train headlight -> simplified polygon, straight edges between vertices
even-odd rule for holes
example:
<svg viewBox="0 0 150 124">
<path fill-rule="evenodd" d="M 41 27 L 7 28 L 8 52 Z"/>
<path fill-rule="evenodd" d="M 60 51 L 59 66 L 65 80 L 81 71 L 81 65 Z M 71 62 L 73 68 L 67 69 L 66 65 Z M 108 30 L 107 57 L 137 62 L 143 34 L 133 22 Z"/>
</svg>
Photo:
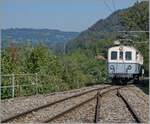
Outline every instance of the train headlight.
<svg viewBox="0 0 150 124">
<path fill-rule="evenodd" d="M 127 73 L 129 69 L 130 70 L 133 68 L 131 67 L 133 66 L 129 65 L 126 70 Z"/>
<path fill-rule="evenodd" d="M 130 70 L 132 69 L 132 66 L 130 64 L 127 69 Z"/>
<path fill-rule="evenodd" d="M 114 65 L 110 65 L 110 70 L 114 70 L 113 71 L 115 70 Z"/>
</svg>

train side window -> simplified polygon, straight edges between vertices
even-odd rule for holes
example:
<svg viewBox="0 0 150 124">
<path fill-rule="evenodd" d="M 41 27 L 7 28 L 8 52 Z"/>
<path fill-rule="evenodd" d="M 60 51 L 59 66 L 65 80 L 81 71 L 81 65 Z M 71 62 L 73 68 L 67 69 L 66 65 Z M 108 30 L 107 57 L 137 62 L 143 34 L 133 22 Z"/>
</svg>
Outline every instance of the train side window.
<svg viewBox="0 0 150 124">
<path fill-rule="evenodd" d="M 111 54 L 111 60 L 116 60 L 117 58 L 117 52 L 116 51 L 112 51 Z"/>
<path fill-rule="evenodd" d="M 122 60 L 123 60 L 123 51 L 120 51 L 119 54 L 119 59 Z"/>
<path fill-rule="evenodd" d="M 125 55 L 126 60 L 132 60 L 132 53 L 131 55 L 132 52 L 127 51 Z"/>
</svg>

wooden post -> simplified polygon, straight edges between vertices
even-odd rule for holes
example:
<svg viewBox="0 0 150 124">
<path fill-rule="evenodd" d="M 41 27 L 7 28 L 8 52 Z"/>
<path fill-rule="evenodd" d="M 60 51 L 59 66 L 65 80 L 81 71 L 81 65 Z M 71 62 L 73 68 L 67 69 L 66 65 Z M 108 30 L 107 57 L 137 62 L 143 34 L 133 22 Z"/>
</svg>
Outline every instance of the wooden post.
<svg viewBox="0 0 150 124">
<path fill-rule="evenodd" d="M 14 98 L 15 94 L 15 85 L 14 87 L 15 83 L 15 76 L 16 75 L 12 74 L 12 98 Z"/>
</svg>

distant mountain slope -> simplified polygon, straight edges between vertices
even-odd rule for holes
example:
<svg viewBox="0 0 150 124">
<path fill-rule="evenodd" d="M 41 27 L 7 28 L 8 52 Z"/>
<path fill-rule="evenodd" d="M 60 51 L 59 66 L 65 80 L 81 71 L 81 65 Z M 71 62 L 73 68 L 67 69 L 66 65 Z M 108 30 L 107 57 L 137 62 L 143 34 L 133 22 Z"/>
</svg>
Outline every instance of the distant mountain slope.
<svg viewBox="0 0 150 124">
<path fill-rule="evenodd" d="M 58 30 L 42 29 L 36 29 L 20 28 L 21 29 L 17 28 L 12 29 L 14 28 L 10 29 L 8 29 L 2 30 L 2 40 L 6 40 L 10 38 L 13 40 L 18 41 L 31 41 L 36 42 L 40 41 L 51 42 L 62 42 L 67 41 L 71 39 L 76 37 L 79 33 L 77 32 L 66 32 Z"/>
<path fill-rule="evenodd" d="M 91 42 L 95 42 L 99 40 L 107 39 L 111 39 L 112 40 L 117 38 L 115 37 L 119 37 L 122 36 L 123 33 L 118 33 L 118 31 L 131 30 L 148 30 L 148 26 L 149 26 L 148 22 L 149 14 L 148 10 L 149 6 L 148 2 L 144 1 L 145 2 L 135 3 L 135 5 L 131 7 L 126 9 L 118 10 L 113 13 L 105 19 L 102 19 L 97 22 L 88 29 L 80 33 L 80 35 L 70 42 L 68 43 L 67 48 L 69 50 L 71 50 L 77 48 L 84 48 L 90 44 Z"/>
<path fill-rule="evenodd" d="M 2 29 L 2 41 L 5 42 L 12 40 L 17 43 L 19 42 L 23 42 L 30 41 L 34 44 L 39 43 L 37 42 L 42 42 L 50 44 L 53 43 L 51 44 L 59 43 L 63 43 L 68 41 L 76 37 L 80 33 L 76 32 L 66 32 L 57 30 L 43 29 L 36 29 L 20 28 L 12 28 L 10 29 Z"/>
<path fill-rule="evenodd" d="M 79 32 L 66 32 L 58 30 L 44 29 L 38 29 L 20 28 L 13 28 L 9 29 L 3 29 L 1 33 L 2 35 L 2 48 L 4 48 L 8 46 L 10 41 L 12 41 L 17 44 L 25 43 L 30 42 L 33 46 L 41 42 L 48 46 L 51 50 L 55 52 L 60 53 L 64 51 L 64 44 L 65 44 L 69 41 L 73 39 L 79 35 Z"/>
</svg>

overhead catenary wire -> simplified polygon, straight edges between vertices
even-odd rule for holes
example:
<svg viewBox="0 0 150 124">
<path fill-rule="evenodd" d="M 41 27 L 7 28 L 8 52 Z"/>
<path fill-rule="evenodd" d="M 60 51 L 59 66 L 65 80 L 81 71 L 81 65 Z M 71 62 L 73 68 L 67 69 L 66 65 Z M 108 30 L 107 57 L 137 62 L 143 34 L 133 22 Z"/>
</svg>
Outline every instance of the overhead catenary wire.
<svg viewBox="0 0 150 124">
<path fill-rule="evenodd" d="M 120 41 L 124 41 L 133 43 L 138 44 L 144 44 L 145 43 L 146 44 L 150 42 L 148 41 L 134 41 L 130 39 L 117 39 Z"/>
<path fill-rule="evenodd" d="M 101 31 L 101 32 L 112 32 L 112 33 L 149 33 L 149 31 L 148 30 L 119 30 L 119 31 L 116 30 L 116 31 Z M 106 2 L 106 0 L 104 0 L 104 3 L 106 7 L 108 8 L 109 11 L 113 12 L 112 9 L 109 4 Z M 110 2 L 112 4 L 114 11 L 116 11 L 116 5 L 115 5 L 115 1 L 114 0 L 111 0 L 111 2 Z M 145 44 L 145 43 L 149 43 L 149 41 L 141 41 L 141 42 L 135 42 L 140 44 L 140 43 L 144 43 Z M 136 0 L 139 3 L 143 1 L 148 1 L 148 0 Z M 139 11 L 136 12 L 136 13 L 138 16 L 142 16 L 140 15 Z M 120 16 L 118 15 L 118 16 Z M 118 17 L 119 18 L 119 17 Z M 135 23 L 135 22 L 134 22 Z"/>
<path fill-rule="evenodd" d="M 148 31 L 142 30 L 139 30 L 135 31 L 116 31 L 119 32 L 150 32 Z M 106 0 L 104 0 L 104 3 L 107 8 L 112 12 L 112 10 L 108 3 L 107 4 Z M 114 9 L 115 12 L 116 10 L 116 6 L 114 0 L 111 1 L 111 2 Z M 143 1 L 149 1 L 147 0 L 135 0 L 139 3 Z M 142 16 L 139 14 L 139 11 L 136 11 L 136 13 L 138 16 Z M 135 23 L 135 22 L 134 21 L 134 23 Z M 114 32 L 115 32 L 115 31 L 114 30 Z"/>
<path fill-rule="evenodd" d="M 140 12 L 142 11 L 138 9 L 140 8 L 136 7 L 137 11 L 136 9 L 135 14 L 139 17 L 143 16 L 143 14 L 142 16 Z M 136 1 L 135 4 L 136 2 L 139 6 L 140 3 L 146 1 L 144 2 L 148 1 L 147 2 L 150 0 L 134 0 Z M 150 32 L 148 31 L 140 30 L 142 31 L 129 31 L 132 32 Z M 135 21 L 134 24 L 136 24 Z M 145 28 L 146 28 L 146 27 L 145 26 Z"/>
</svg>

